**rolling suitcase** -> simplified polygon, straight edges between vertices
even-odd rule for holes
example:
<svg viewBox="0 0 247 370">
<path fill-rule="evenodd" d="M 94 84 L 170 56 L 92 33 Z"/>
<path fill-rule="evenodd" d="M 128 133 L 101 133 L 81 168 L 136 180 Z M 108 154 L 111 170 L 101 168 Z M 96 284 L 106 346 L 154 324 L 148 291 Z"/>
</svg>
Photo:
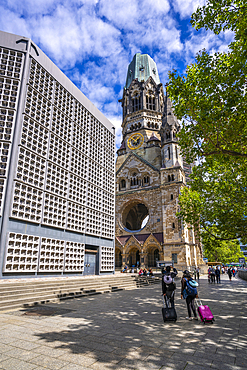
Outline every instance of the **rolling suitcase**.
<svg viewBox="0 0 247 370">
<path fill-rule="evenodd" d="M 177 315 L 176 311 L 174 307 L 169 307 L 167 298 L 166 296 L 164 300 L 164 296 L 162 294 L 164 307 L 162 307 L 162 313 L 164 322 L 169 321 L 176 321 L 177 319 Z"/>
<path fill-rule="evenodd" d="M 197 309 L 199 316 L 201 320 L 204 324 L 208 322 L 213 323 L 213 321 L 215 321 L 214 317 L 210 309 L 207 305 L 202 305 L 202 303 L 200 299 L 196 300 L 196 302 L 198 307 Z"/>
</svg>

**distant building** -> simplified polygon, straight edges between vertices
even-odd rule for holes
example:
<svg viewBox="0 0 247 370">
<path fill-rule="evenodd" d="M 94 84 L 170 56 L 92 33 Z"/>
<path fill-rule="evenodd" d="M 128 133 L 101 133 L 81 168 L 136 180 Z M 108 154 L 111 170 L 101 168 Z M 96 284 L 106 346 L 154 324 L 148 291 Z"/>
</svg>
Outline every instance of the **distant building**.
<svg viewBox="0 0 247 370">
<path fill-rule="evenodd" d="M 193 231 L 178 220 L 176 214 L 179 210 L 178 199 L 181 187 L 186 186 L 192 168 L 182 160 L 180 153 L 177 136 L 181 126 L 174 115 L 170 99 L 164 93 L 163 86 L 160 81 L 156 64 L 149 55 L 137 53 L 128 67 L 126 82 L 121 100 L 123 112 L 122 132 L 123 138 L 122 144 L 117 153 L 116 172 L 116 267 L 120 267 L 125 264 L 149 267 L 156 266 L 156 260 L 173 261 L 175 265 L 181 268 L 203 264 L 201 247 L 197 240 Z"/>
<path fill-rule="evenodd" d="M 37 276 L 48 275 L 114 273 L 114 237 L 115 135 L 113 126 L 106 118 L 52 62 L 30 39 L 0 31 L 0 257 L 0 277 L 17 276 Z"/>
</svg>

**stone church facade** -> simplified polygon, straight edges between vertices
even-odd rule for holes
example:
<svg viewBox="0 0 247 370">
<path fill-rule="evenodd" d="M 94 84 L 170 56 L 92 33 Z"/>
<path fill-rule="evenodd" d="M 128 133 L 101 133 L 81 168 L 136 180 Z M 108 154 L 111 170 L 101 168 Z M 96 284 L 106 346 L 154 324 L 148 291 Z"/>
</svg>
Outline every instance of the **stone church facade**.
<svg viewBox="0 0 247 370">
<path fill-rule="evenodd" d="M 179 220 L 176 215 L 179 209 L 178 199 L 181 188 L 187 185 L 191 168 L 184 161 L 180 154 L 177 136 L 180 126 L 173 112 L 170 100 L 164 92 L 163 86 L 160 82 L 156 64 L 148 54 L 142 55 L 138 53 L 134 57 L 128 68 L 126 83 L 121 101 L 123 112 L 122 132 L 123 138 L 122 144 L 117 153 L 116 170 L 116 233 L 115 246 L 116 268 L 120 268 L 127 263 L 129 266 L 138 265 L 144 267 L 156 267 L 156 261 L 173 261 L 176 266 L 181 269 L 191 266 L 197 266 L 203 264 L 201 247 L 196 238 L 193 230 Z"/>
</svg>

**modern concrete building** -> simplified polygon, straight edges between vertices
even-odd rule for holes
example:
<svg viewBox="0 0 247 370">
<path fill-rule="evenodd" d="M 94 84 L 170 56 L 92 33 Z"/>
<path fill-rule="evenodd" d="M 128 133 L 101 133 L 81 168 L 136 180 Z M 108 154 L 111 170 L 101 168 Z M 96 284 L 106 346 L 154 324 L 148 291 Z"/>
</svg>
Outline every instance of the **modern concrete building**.
<svg viewBox="0 0 247 370">
<path fill-rule="evenodd" d="M 108 120 L 30 39 L 0 31 L 0 233 L 0 277 L 21 276 L 41 276 L 48 275 L 114 273 L 114 239 L 115 129 Z"/>
<path fill-rule="evenodd" d="M 116 166 L 116 267 L 120 267 L 126 263 L 130 265 L 138 264 L 143 267 L 156 267 L 156 260 L 172 262 L 181 269 L 191 266 L 203 265 L 201 246 L 196 239 L 194 231 L 178 219 L 176 215 L 179 210 L 178 198 L 181 188 L 187 185 L 191 171 L 191 166 L 187 165 L 180 154 L 177 135 L 180 130 L 180 126 L 173 112 L 171 101 L 165 93 L 158 74 L 157 66 L 150 56 L 146 54 L 142 55 L 138 53 L 134 57 L 129 66 L 122 99 L 123 116 L 122 129 L 123 139 L 122 144 L 118 151 Z"/>
</svg>

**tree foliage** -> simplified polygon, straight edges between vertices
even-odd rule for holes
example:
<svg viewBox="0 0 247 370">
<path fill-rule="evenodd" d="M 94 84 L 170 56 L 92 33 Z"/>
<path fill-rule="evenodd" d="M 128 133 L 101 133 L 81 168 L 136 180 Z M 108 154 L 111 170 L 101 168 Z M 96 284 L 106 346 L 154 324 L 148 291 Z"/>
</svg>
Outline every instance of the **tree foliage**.
<svg viewBox="0 0 247 370">
<path fill-rule="evenodd" d="M 239 262 L 239 258 L 244 256 L 240 248 L 240 244 L 238 240 L 224 241 L 212 237 L 207 233 L 202 233 L 203 248 L 203 252 L 205 257 L 211 262 L 221 262 L 225 264 L 233 262 Z M 217 233 L 216 230 L 212 230 L 213 233 Z"/>
<path fill-rule="evenodd" d="M 197 54 L 195 63 L 187 67 L 186 74 L 181 76 L 177 71 L 170 72 L 168 92 L 172 100 L 175 113 L 182 122 L 182 128 L 178 138 L 182 153 L 188 163 L 200 162 L 193 169 L 191 188 L 182 190 L 180 198 L 181 217 L 196 227 L 200 224 L 209 235 L 214 235 L 218 239 L 234 239 L 238 238 L 247 239 L 247 120 L 247 100 L 246 87 L 247 65 L 246 61 L 247 53 L 247 6 L 244 0 L 235 1 L 221 0 L 208 0 L 205 6 L 198 9 L 192 16 L 191 23 L 197 29 L 204 27 L 211 30 L 217 34 L 222 31 L 229 30 L 233 31 L 235 36 L 234 40 L 229 46 L 229 51 L 225 53 L 216 53 L 211 55 L 204 49 Z M 217 226 L 217 235 L 216 229 L 211 226 Z"/>
<path fill-rule="evenodd" d="M 208 0 L 205 6 L 198 8 L 195 13 L 192 14 L 191 19 L 191 23 L 193 27 L 198 30 L 198 29 L 203 28 L 212 30 L 215 34 L 219 34 L 221 31 L 230 30 L 235 32 L 235 41 L 242 41 L 246 39 L 247 33 L 246 29 L 247 9 L 247 5 L 245 0 Z"/>
<path fill-rule="evenodd" d="M 202 165 L 195 166 L 193 170 L 191 186 L 182 189 L 180 197 L 180 216 L 187 222 L 195 226 L 197 233 L 199 225 L 210 234 L 212 234 L 211 225 L 217 225 L 217 235 L 215 234 L 215 238 L 224 239 L 226 240 L 239 238 L 246 241 L 247 219 L 242 215 L 247 213 L 247 198 L 246 194 L 247 184 L 247 177 L 244 169 L 238 168 L 232 165 L 233 160 L 230 158 L 220 162 L 216 161 L 212 158 L 208 158 Z M 240 175 L 242 171 L 244 175 Z"/>
<path fill-rule="evenodd" d="M 181 76 L 174 70 L 169 76 L 170 80 L 168 88 L 169 93 L 173 100 L 175 111 L 178 119 L 182 120 L 182 129 L 179 136 L 181 149 L 186 157 L 187 161 L 191 162 L 199 158 L 211 156 L 235 156 L 237 164 L 239 159 L 247 159 L 247 126 L 246 122 L 247 112 L 247 94 L 245 94 L 246 85 L 247 67 L 243 60 L 232 53 L 216 54 L 211 56 L 204 50 L 197 54 L 196 63 L 188 67 L 186 76 Z"/>
</svg>

